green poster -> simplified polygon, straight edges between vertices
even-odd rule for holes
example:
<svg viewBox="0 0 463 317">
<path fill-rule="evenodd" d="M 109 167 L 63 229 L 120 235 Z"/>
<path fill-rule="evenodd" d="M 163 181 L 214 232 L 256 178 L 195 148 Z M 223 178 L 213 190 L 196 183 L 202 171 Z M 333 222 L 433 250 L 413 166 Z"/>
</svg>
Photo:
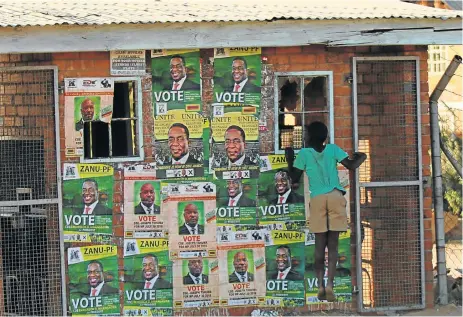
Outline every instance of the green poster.
<svg viewBox="0 0 463 317">
<path fill-rule="evenodd" d="M 295 188 L 287 170 L 287 163 L 284 155 L 270 155 L 261 157 L 261 172 L 258 185 L 259 190 L 258 197 L 258 216 L 260 225 L 271 225 L 269 229 L 284 229 L 293 230 L 305 226 L 306 220 L 303 175 L 300 179 L 298 187 Z"/>
<path fill-rule="evenodd" d="M 111 166 L 102 164 L 64 164 L 63 187 L 63 214 L 64 242 L 109 242 L 112 237 L 112 226 L 113 186 L 114 182 L 113 175 L 113 169 Z"/>
<path fill-rule="evenodd" d="M 98 315 L 98 316 L 113 315 L 120 315 L 118 268 L 117 263 L 117 247 L 113 245 L 95 245 L 91 246 L 70 248 L 67 251 L 68 262 L 69 294 L 69 308 L 73 316 Z"/>
<path fill-rule="evenodd" d="M 340 233 L 338 251 L 338 258 L 336 267 L 336 271 L 334 283 L 334 291 L 337 302 L 352 302 L 352 275 L 350 244 L 350 229 L 349 231 Z M 317 297 L 318 287 L 318 281 L 315 274 L 314 265 L 315 238 L 314 234 L 308 232 L 306 236 L 305 249 L 305 269 L 306 291 L 306 301 L 307 305 L 320 303 L 320 301 Z M 327 277 L 328 253 L 325 249 L 325 266 L 324 283 L 327 284 Z"/>
<path fill-rule="evenodd" d="M 217 225 L 234 224 L 243 224 L 256 225 L 256 209 L 257 181 L 253 179 L 230 179 L 228 180 L 219 180 L 215 181 L 217 192 L 217 198 L 216 221 Z"/>
<path fill-rule="evenodd" d="M 218 117 L 229 111 L 238 112 L 249 115 L 259 115 L 261 99 L 261 48 L 257 47 L 244 47 L 240 48 L 215 48 L 214 69 L 213 110 L 213 116 Z"/>
<path fill-rule="evenodd" d="M 154 115 L 163 115 L 167 114 L 172 110 L 181 110 L 187 112 L 196 113 L 201 112 L 201 92 L 200 65 L 199 50 L 153 50 L 151 57 L 152 84 Z"/>
<path fill-rule="evenodd" d="M 281 306 L 286 307 L 303 306 L 305 293 L 304 282 L 304 271 L 305 265 L 304 246 L 305 236 L 304 232 L 296 231 L 281 231 L 276 230 L 272 231 L 268 231 L 265 239 L 266 244 L 265 251 L 267 280 L 266 287 L 266 297 L 265 306 Z"/>
<path fill-rule="evenodd" d="M 124 314 L 134 316 L 168 316 L 172 315 L 173 294 L 172 293 L 172 264 L 168 256 L 168 239 L 124 239 L 124 268 L 125 272 L 124 283 Z"/>
</svg>

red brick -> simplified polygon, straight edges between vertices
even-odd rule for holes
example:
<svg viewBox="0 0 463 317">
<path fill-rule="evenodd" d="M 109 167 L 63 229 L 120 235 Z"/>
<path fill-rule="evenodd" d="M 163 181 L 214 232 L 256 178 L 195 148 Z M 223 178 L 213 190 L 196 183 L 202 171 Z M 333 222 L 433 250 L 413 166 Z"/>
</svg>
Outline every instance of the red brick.
<svg viewBox="0 0 463 317">
<path fill-rule="evenodd" d="M 290 63 L 299 64 L 299 63 L 310 64 L 314 64 L 316 61 L 316 57 L 315 55 L 303 54 L 298 54 L 296 55 L 289 55 Z"/>
<path fill-rule="evenodd" d="M 276 50 L 276 54 L 285 54 L 300 53 L 301 51 L 301 47 L 299 46 L 294 46 L 292 47 L 277 47 Z"/>
<path fill-rule="evenodd" d="M 63 53 L 52 53 L 52 60 L 74 60 L 79 59 L 79 53 L 77 52 L 65 52 Z"/>
</svg>

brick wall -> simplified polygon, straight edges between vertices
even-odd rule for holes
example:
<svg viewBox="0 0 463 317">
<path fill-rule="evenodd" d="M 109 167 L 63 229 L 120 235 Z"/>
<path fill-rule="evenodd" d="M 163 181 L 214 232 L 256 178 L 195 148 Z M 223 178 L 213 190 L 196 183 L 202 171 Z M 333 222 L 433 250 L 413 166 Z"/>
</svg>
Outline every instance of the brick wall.
<svg viewBox="0 0 463 317">
<path fill-rule="evenodd" d="M 423 172 L 424 177 L 430 177 L 430 159 L 429 155 L 430 137 L 429 116 L 427 112 L 428 99 L 427 74 L 427 54 L 425 46 L 409 46 L 328 48 L 322 45 L 312 45 L 301 47 L 263 48 L 262 84 L 263 88 L 261 115 L 265 117 L 268 127 L 274 127 L 274 100 L 273 73 L 285 71 L 334 71 L 334 134 L 335 142 L 349 153 L 353 151 L 351 85 L 348 80 L 352 73 L 352 56 L 419 56 L 421 68 L 421 101 Z M 48 59 L 43 61 L 29 55 L 8 55 L 8 62 L 18 64 L 50 64 L 58 66 L 59 84 L 63 86 L 63 79 L 67 77 L 104 77 L 110 75 L 109 52 L 87 52 L 83 53 L 57 53 L 44 55 Z M 424 213 L 426 288 L 426 306 L 433 306 L 431 254 L 432 247 L 431 222 L 431 189 L 428 185 L 424 193 Z M 122 246 L 123 242 L 123 215 L 121 211 L 123 200 L 123 172 L 115 166 L 114 211 L 113 229 L 114 241 L 118 246 L 120 278 L 123 274 Z M 146 162 L 153 161 L 152 147 L 153 119 L 151 96 L 151 78 L 148 76 L 142 79 L 143 101 L 143 140 Z M 214 52 L 210 49 L 203 49 L 201 53 L 202 64 L 203 110 L 208 115 L 212 101 L 212 85 L 213 68 L 211 61 Z M 59 98 L 60 110 L 59 114 L 60 126 L 61 156 L 62 162 L 77 162 L 77 159 L 66 159 L 64 155 L 64 97 L 61 92 Z M 275 135 L 273 129 L 261 133 L 261 153 L 270 153 L 274 152 L 274 141 Z M 311 306 L 310 310 L 329 309 L 356 310 L 356 297 L 354 296 L 352 304 L 337 303 Z M 356 232 L 352 229 L 352 283 L 356 286 L 355 265 L 355 250 Z M 248 315 L 253 308 L 242 308 L 230 309 L 226 312 L 235 315 Z M 354 201 L 355 190 L 351 189 L 350 202 Z M 198 310 L 191 314 L 199 315 L 205 312 Z M 371 118 L 373 126 L 375 118 L 373 113 Z M 353 211 L 350 219 L 356 219 Z M 150 63 L 146 65 L 149 73 Z M 355 210 L 351 202 L 351 211 Z M 218 309 L 223 315 L 224 309 Z M 302 311 L 308 311 L 306 306 Z M 353 179 L 351 173 L 351 184 Z"/>
</svg>

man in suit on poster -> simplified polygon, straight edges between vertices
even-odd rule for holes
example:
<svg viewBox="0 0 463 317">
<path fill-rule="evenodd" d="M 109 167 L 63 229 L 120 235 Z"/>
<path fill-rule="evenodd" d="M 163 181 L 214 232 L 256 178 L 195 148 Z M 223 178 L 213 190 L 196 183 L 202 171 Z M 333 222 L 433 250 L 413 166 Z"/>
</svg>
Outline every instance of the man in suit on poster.
<svg viewBox="0 0 463 317">
<path fill-rule="evenodd" d="M 237 252 L 234 256 L 233 264 L 234 266 L 234 272 L 232 272 L 229 276 L 229 283 L 233 283 L 250 282 L 254 281 L 254 275 L 246 270 L 248 270 L 248 260 L 246 254 L 243 252 Z"/>
<path fill-rule="evenodd" d="M 168 134 L 168 144 L 171 156 L 169 160 L 159 165 L 172 165 L 195 164 L 199 164 L 200 162 L 194 158 L 191 154 L 189 150 L 190 140 L 190 135 L 188 127 L 181 123 L 173 123 L 169 129 Z"/>
<path fill-rule="evenodd" d="M 99 198 L 98 183 L 93 179 L 86 179 L 82 185 L 82 197 L 83 207 L 79 208 L 73 208 L 73 214 L 92 215 L 112 215 L 112 210 L 104 205 L 99 203 Z"/>
<path fill-rule="evenodd" d="M 183 284 L 185 285 L 202 284 L 208 284 L 208 275 L 202 273 L 203 269 L 203 260 L 201 259 L 191 259 L 189 260 L 188 261 L 188 267 L 189 271 L 187 275 L 183 277 Z"/>
<path fill-rule="evenodd" d="M 88 286 L 87 292 L 83 295 L 92 297 L 106 295 L 114 294 L 118 294 L 119 290 L 109 285 L 105 281 L 104 274 L 104 270 L 103 266 L 101 262 L 96 260 L 94 260 L 88 263 L 87 270 L 87 276 Z"/>
<path fill-rule="evenodd" d="M 158 205 L 154 204 L 155 196 L 154 188 L 152 184 L 150 183 L 144 183 L 140 189 L 139 197 L 140 195 L 141 202 L 135 207 L 134 214 L 160 214 L 160 208 Z"/>
<path fill-rule="evenodd" d="M 177 55 L 173 55 L 170 60 L 170 73 L 172 81 L 169 85 L 164 85 L 164 90 L 200 90 L 200 85 L 187 78 L 187 71 L 185 65 L 185 60 L 183 56 Z"/>
<path fill-rule="evenodd" d="M 275 187 L 277 193 L 277 197 L 270 202 L 274 205 L 280 204 L 291 203 L 293 204 L 298 203 L 304 203 L 304 197 L 298 194 L 292 190 L 292 183 L 291 179 L 289 175 L 286 171 L 279 171 L 274 175 Z"/>
<path fill-rule="evenodd" d="M 75 123 L 75 130 L 78 131 L 82 130 L 84 127 L 84 122 L 88 122 L 93 121 L 94 114 L 95 110 L 94 102 L 89 98 L 85 98 L 82 102 L 80 106 L 81 118 L 78 122 Z"/>
<path fill-rule="evenodd" d="M 246 143 L 244 130 L 240 126 L 233 125 L 228 127 L 226 131 L 224 136 L 225 142 L 225 150 L 228 160 L 228 167 L 241 166 L 252 165 L 256 165 L 245 154 Z"/>
<path fill-rule="evenodd" d="M 172 289 L 172 284 L 160 277 L 159 272 L 159 265 L 158 258 L 152 254 L 148 254 L 144 256 L 142 263 L 143 268 L 142 270 L 143 278 L 144 282 L 138 287 L 141 289 Z"/>
<path fill-rule="evenodd" d="M 228 197 L 222 201 L 222 205 L 225 205 L 229 207 L 256 207 L 256 201 L 249 198 L 243 192 L 243 185 L 241 179 L 232 179 L 227 181 L 227 189 Z"/>
<path fill-rule="evenodd" d="M 183 215 L 184 217 L 184 223 L 183 225 L 179 227 L 179 234 L 182 235 L 191 235 L 204 234 L 204 226 L 199 224 L 198 225 L 199 215 L 198 208 L 196 205 L 192 204 L 187 204 L 184 209 Z"/>
<path fill-rule="evenodd" d="M 232 92 L 253 93 L 261 93 L 261 88 L 253 84 L 249 81 L 247 69 L 247 64 L 246 60 L 242 57 L 235 57 L 232 61 L 232 77 L 234 82 L 233 86 L 227 90 Z"/>
<path fill-rule="evenodd" d="M 292 269 L 292 264 L 291 251 L 289 246 L 284 245 L 278 247 L 276 251 L 276 260 L 277 272 L 273 273 L 270 279 L 301 281 L 303 280 L 303 276 L 299 273 Z"/>
</svg>

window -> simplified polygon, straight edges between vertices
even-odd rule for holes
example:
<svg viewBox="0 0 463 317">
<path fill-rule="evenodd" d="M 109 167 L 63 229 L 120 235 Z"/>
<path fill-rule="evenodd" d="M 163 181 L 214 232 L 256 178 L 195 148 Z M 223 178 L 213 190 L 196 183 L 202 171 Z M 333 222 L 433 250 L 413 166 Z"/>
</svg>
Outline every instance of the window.
<svg viewBox="0 0 463 317">
<path fill-rule="evenodd" d="M 84 123 L 84 162 L 100 162 L 137 161 L 143 159 L 143 152 L 141 151 L 142 137 L 142 123 L 140 119 L 142 116 L 141 82 L 139 78 L 121 78 L 115 78 L 113 108 L 113 115 L 110 123 L 98 122 L 88 122 Z"/>
<path fill-rule="evenodd" d="M 306 128 L 312 121 L 320 121 L 325 123 L 329 130 L 329 140 L 333 143 L 333 113 L 332 109 L 333 97 L 333 85 L 332 72 L 316 71 L 312 72 L 275 73 L 275 109 L 278 119 L 275 119 L 275 154 L 283 154 L 286 147 L 291 146 L 296 150 L 302 148 Z"/>
</svg>

